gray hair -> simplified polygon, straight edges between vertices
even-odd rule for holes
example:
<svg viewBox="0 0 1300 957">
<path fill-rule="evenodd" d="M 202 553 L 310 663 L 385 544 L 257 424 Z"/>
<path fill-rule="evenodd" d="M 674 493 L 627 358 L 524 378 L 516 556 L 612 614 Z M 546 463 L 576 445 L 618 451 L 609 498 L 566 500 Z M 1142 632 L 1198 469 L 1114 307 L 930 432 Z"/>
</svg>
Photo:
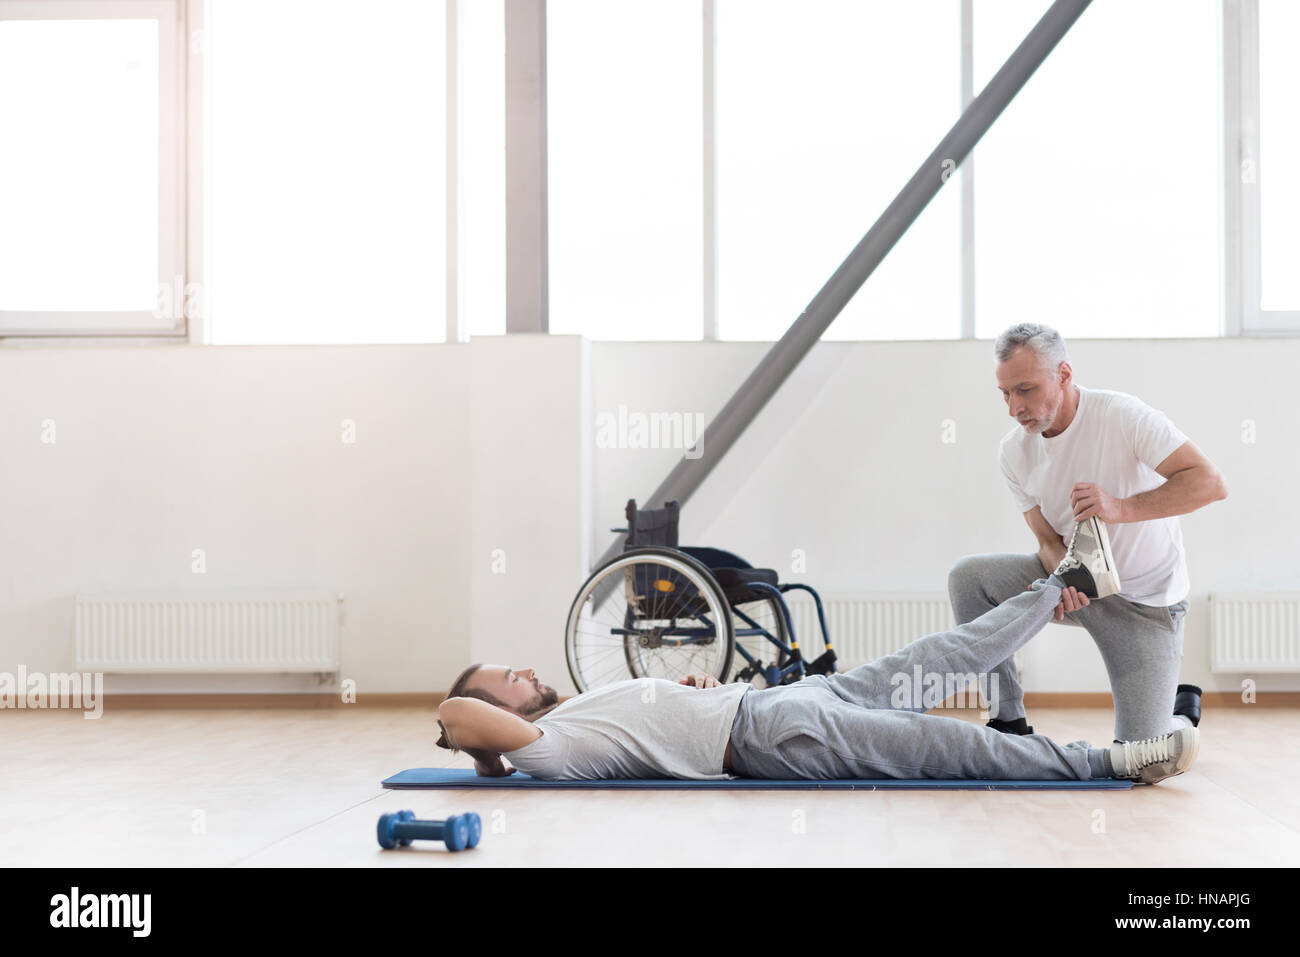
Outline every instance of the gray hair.
<svg viewBox="0 0 1300 957">
<path fill-rule="evenodd" d="M 1019 323 L 1005 330 L 996 340 L 994 349 L 996 358 L 999 363 L 1007 361 L 1018 347 L 1027 346 L 1036 354 L 1044 371 L 1054 375 L 1062 361 L 1070 361 L 1063 339 L 1058 331 L 1048 326 L 1034 323 Z"/>
</svg>

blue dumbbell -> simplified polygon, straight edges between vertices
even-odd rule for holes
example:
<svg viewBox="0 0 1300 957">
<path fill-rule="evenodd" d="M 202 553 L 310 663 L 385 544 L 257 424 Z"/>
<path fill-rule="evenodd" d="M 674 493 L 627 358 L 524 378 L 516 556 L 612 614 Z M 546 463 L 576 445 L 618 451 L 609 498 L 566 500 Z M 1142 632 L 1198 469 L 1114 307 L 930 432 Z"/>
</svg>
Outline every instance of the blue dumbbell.
<svg viewBox="0 0 1300 957">
<path fill-rule="evenodd" d="M 481 836 L 481 821 L 479 815 L 473 812 L 453 816 L 444 821 L 433 821 L 417 820 L 412 810 L 403 810 L 393 813 L 383 814 L 379 819 L 377 831 L 379 844 L 386 849 L 410 845 L 414 839 L 443 840 L 449 852 L 476 847 Z"/>
</svg>

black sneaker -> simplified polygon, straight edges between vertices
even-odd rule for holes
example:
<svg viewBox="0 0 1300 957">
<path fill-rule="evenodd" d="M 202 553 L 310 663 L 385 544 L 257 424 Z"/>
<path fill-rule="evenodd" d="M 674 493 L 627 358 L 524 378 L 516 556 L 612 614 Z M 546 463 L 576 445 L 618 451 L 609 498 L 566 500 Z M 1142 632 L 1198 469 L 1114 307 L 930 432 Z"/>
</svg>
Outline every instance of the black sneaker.
<svg viewBox="0 0 1300 957">
<path fill-rule="evenodd" d="M 1034 733 L 1032 726 L 1028 725 L 1025 717 L 1020 717 L 1007 721 L 996 719 L 990 719 L 986 726 L 1000 732 L 1021 735 L 1030 735 Z"/>
<path fill-rule="evenodd" d="M 1121 584 L 1115 566 L 1104 524 L 1093 516 L 1075 525 L 1065 556 L 1053 573 L 1070 586 L 1091 599 L 1104 598 L 1120 592 Z"/>
<path fill-rule="evenodd" d="M 1202 689 L 1194 685 L 1186 684 L 1178 684 L 1177 689 L 1173 714 L 1188 717 L 1194 727 L 1198 727 L 1201 716 L 1201 705 Z"/>
</svg>

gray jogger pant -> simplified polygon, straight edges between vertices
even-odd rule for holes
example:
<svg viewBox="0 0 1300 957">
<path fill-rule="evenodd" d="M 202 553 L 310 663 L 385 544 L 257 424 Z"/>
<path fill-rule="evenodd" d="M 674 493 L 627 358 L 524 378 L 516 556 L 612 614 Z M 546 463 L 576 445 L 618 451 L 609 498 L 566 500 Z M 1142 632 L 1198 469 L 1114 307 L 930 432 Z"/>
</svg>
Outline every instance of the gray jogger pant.
<svg viewBox="0 0 1300 957">
<path fill-rule="evenodd" d="M 1187 725 L 1187 719 L 1172 715 L 1183 646 L 1183 622 L 1189 605 L 1186 599 L 1169 607 L 1142 605 L 1115 595 L 1065 614 L 1063 623 L 1087 628 L 1099 649 L 1110 680 L 1115 712 L 1114 738 L 1121 741 L 1153 738 Z M 965 556 L 954 565 L 949 574 L 949 594 L 957 623 L 973 621 L 1046 574 L 1037 554 L 989 553 Z M 1011 657 L 997 666 L 1000 709 L 992 716 L 1005 720 L 1025 716 L 1023 693 Z"/>
<path fill-rule="evenodd" d="M 732 730 L 732 763 L 736 773 L 747 777 L 832 779 L 855 778 L 1091 779 L 1098 757 L 1090 763 L 1088 741 L 1061 746 L 1041 735 L 1014 736 L 952 717 L 923 714 L 931 702 L 908 694 L 918 667 L 924 676 L 962 676 L 987 674 L 1035 636 L 1052 617 L 1062 592 L 1060 579 L 1040 576 L 1031 589 L 1002 602 L 975 621 L 919 639 L 897 653 L 840 674 L 808 676 L 793 684 L 751 691 L 743 696 Z"/>
</svg>

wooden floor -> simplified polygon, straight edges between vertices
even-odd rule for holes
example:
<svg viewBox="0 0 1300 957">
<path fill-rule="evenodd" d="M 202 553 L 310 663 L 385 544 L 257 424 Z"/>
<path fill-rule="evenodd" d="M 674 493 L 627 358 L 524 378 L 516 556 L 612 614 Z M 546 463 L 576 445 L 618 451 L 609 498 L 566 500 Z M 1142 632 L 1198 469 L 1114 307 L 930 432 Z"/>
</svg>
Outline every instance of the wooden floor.
<svg viewBox="0 0 1300 957">
<path fill-rule="evenodd" d="M 426 708 L 202 711 L 107 710 L 99 721 L 68 711 L 0 712 L 0 860 L 11 866 L 251 866 L 790 865 L 968 866 L 973 865 L 1130 866 L 1293 865 L 1300 857 L 1300 709 L 1258 707 L 1207 711 L 1198 762 L 1189 772 L 1160 785 L 1123 792 L 1022 792 L 384 791 L 379 780 L 407 766 L 469 766 L 435 747 L 434 712 Z M 453 855 L 430 844 L 385 853 L 373 836 L 378 814 L 409 807 L 424 819 L 477 810 L 485 825 L 477 850 Z M 1111 714 L 1103 709 L 1037 709 L 1030 716 L 1035 729 L 1061 740 L 1111 741 Z"/>
</svg>

